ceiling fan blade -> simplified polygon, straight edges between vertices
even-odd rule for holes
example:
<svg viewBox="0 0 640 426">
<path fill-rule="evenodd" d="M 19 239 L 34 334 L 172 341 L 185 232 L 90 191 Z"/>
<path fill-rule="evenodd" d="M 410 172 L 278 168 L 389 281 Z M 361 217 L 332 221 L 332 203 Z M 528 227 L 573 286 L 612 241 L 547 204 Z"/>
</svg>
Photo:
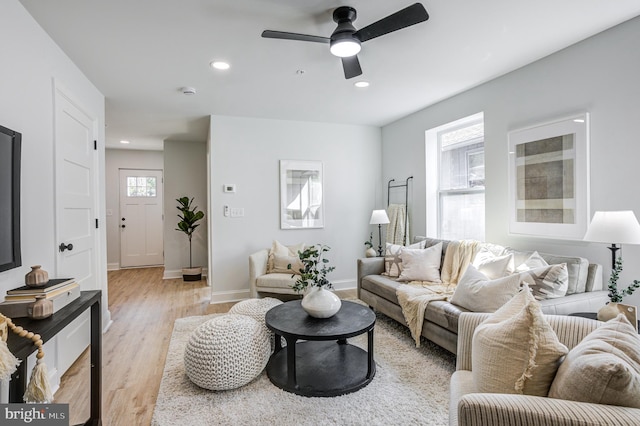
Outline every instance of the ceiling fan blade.
<svg viewBox="0 0 640 426">
<path fill-rule="evenodd" d="M 410 6 L 356 31 L 354 34 L 362 42 L 405 28 L 427 20 L 429 16 L 423 5 L 418 2 Z"/>
<path fill-rule="evenodd" d="M 326 37 L 285 32 L 277 31 L 265 30 L 262 34 L 262 38 L 269 38 L 291 40 L 324 43 L 329 43 L 330 39 Z"/>
<path fill-rule="evenodd" d="M 348 79 L 361 75 L 362 71 L 357 55 L 353 55 L 355 56 L 341 58 L 344 70 L 345 78 Z"/>
</svg>

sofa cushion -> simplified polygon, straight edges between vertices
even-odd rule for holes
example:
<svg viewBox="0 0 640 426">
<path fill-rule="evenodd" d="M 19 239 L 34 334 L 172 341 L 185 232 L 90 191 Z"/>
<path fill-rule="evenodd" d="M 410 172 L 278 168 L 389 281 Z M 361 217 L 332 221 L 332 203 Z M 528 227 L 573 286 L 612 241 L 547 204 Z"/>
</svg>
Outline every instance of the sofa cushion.
<svg viewBox="0 0 640 426">
<path fill-rule="evenodd" d="M 539 304 L 525 285 L 524 289 L 476 328 L 472 341 L 472 370 L 475 386 L 478 392 L 534 395 L 546 397 L 561 360 L 568 351 L 567 347 L 560 342 L 556 334 L 542 314 Z"/>
<path fill-rule="evenodd" d="M 512 298 L 518 291 L 520 287 L 520 274 L 510 275 L 493 280 L 488 279 L 485 275 L 478 271 L 473 265 L 469 265 L 456 287 L 454 294 L 451 298 L 451 302 L 464 308 L 474 312 L 494 312 Z"/>
<path fill-rule="evenodd" d="M 640 408 L 640 337 L 633 326 L 621 314 L 589 334 L 575 347 L 571 350 L 558 370 L 548 395 L 553 398 L 601 404 L 616 405 Z"/>
<path fill-rule="evenodd" d="M 263 275 L 256 279 L 256 287 L 281 288 L 286 288 L 290 289 L 293 285 L 297 278 L 292 278 L 290 273 L 273 273 L 269 274 Z"/>
<path fill-rule="evenodd" d="M 380 275 L 369 275 L 361 279 L 361 286 L 362 288 L 399 306 L 399 302 L 396 293 L 397 288 L 401 283 L 387 277 Z"/>
<path fill-rule="evenodd" d="M 585 292 L 589 266 L 588 260 L 582 257 L 562 256 L 543 253 L 539 253 L 542 258 L 550 265 L 557 264 L 566 263 L 568 272 L 568 285 L 566 295 Z M 526 261 L 533 253 L 513 250 L 514 249 L 507 248 L 504 253 L 513 253 L 515 265 L 520 265 Z"/>
<path fill-rule="evenodd" d="M 402 260 L 402 269 L 398 280 L 403 281 L 425 281 L 437 283 L 441 283 L 440 274 L 440 264 L 442 253 L 442 242 L 425 249 L 415 249 L 405 248 L 401 250 L 400 256 Z"/>
<path fill-rule="evenodd" d="M 458 322 L 461 312 L 470 312 L 466 309 L 446 301 L 432 301 L 427 306 L 425 310 L 425 320 L 438 325 L 452 332 L 457 334 L 458 330 Z"/>
</svg>

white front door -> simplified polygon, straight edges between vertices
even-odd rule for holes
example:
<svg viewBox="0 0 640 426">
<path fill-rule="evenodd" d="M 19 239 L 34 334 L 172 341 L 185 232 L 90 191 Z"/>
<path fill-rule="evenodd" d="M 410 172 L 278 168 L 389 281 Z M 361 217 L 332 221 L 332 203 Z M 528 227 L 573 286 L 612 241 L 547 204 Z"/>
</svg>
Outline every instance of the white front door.
<svg viewBox="0 0 640 426">
<path fill-rule="evenodd" d="M 120 267 L 126 267 L 152 266 L 164 264 L 163 241 L 163 189 L 162 170 L 136 170 L 120 169 L 120 216 L 118 221 L 120 229 L 121 243 L 121 254 Z"/>
<path fill-rule="evenodd" d="M 95 145 L 97 130 L 96 120 L 90 117 L 62 91 L 57 87 L 55 94 L 55 190 L 56 278 L 74 278 L 80 284 L 81 290 L 97 290 L 101 288 L 97 273 L 98 265 L 96 239 L 97 216 L 96 211 L 96 187 L 97 153 Z M 58 383 L 59 378 L 90 343 L 89 311 L 87 310 L 56 336 L 55 365 L 52 374 L 54 383 Z"/>
</svg>

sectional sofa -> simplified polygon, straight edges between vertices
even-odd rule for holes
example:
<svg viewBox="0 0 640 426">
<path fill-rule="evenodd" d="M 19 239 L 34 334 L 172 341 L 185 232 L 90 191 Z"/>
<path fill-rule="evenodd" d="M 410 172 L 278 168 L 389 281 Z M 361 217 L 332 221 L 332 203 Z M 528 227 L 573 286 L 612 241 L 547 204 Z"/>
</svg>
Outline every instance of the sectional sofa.
<svg viewBox="0 0 640 426">
<path fill-rule="evenodd" d="M 568 272 L 568 288 L 566 296 L 541 301 L 542 309 L 545 314 L 565 315 L 578 312 L 595 312 L 607 302 L 607 293 L 603 285 L 601 264 L 590 264 L 586 258 L 539 253 L 549 265 L 566 263 Z M 395 291 L 401 283 L 394 279 L 383 275 L 385 271 L 385 257 L 357 259 L 357 297 L 372 308 L 406 325 L 405 320 Z M 455 354 L 457 347 L 458 321 L 460 314 L 469 310 L 446 301 L 432 301 L 427 306 L 421 333 L 424 337 Z M 414 242 L 424 241 L 423 247 L 427 248 L 442 242 L 444 254 L 450 241 L 416 236 Z M 503 253 L 513 253 L 515 265 L 524 262 L 532 253 L 505 248 Z"/>
</svg>

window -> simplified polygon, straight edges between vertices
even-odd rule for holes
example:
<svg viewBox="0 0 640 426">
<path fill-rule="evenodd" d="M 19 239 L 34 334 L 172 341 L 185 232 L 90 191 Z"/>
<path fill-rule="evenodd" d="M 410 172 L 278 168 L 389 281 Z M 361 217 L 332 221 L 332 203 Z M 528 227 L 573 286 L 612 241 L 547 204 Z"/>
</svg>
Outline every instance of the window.
<svg viewBox="0 0 640 426">
<path fill-rule="evenodd" d="M 156 177 L 135 177 L 127 176 L 127 197 L 156 197 Z"/>
<path fill-rule="evenodd" d="M 427 180 L 432 182 L 426 186 L 431 186 L 428 213 L 436 216 L 436 220 L 430 221 L 433 226 L 427 227 L 430 234 L 443 239 L 473 239 L 483 241 L 485 236 L 485 210 L 484 199 L 485 185 L 484 148 L 484 123 L 482 113 L 427 131 Z"/>
</svg>

